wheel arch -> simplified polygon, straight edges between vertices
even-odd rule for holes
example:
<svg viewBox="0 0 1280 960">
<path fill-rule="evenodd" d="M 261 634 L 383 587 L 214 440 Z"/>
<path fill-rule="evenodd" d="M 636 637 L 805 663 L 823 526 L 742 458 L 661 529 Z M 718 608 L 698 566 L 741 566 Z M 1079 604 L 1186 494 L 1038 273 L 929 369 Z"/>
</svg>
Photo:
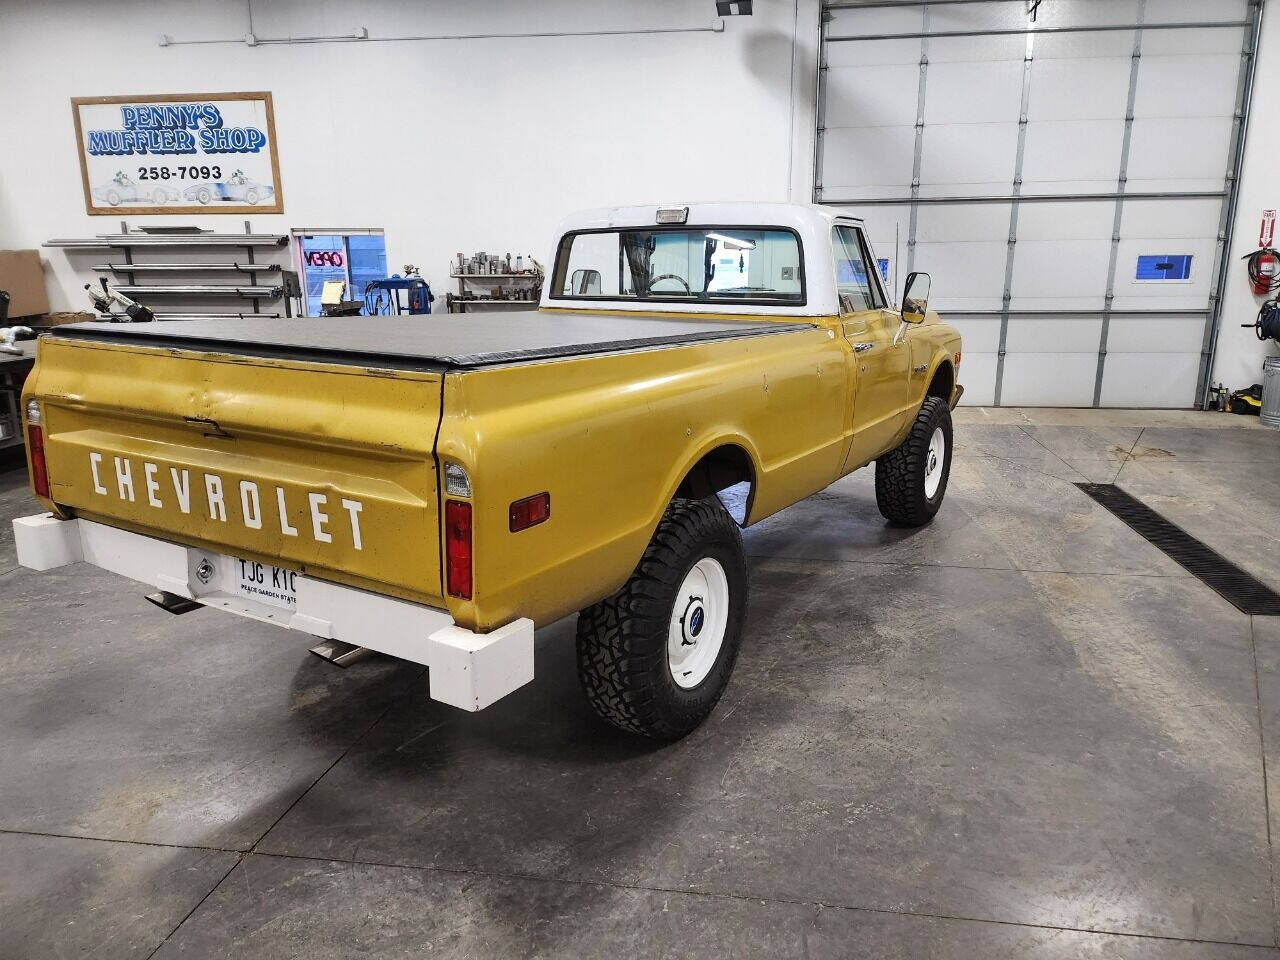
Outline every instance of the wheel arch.
<svg viewBox="0 0 1280 960">
<path fill-rule="evenodd" d="M 758 456 L 750 443 L 740 436 L 722 436 L 703 444 L 687 459 L 660 505 L 658 515 L 654 520 L 655 527 L 667 505 L 675 498 L 706 499 L 740 483 L 748 483 L 747 495 L 740 517 L 733 517 L 740 526 L 745 526 L 757 492 L 759 475 Z"/>
<path fill-rule="evenodd" d="M 950 403 L 955 384 L 955 370 L 949 358 L 943 358 L 931 372 L 929 381 L 924 394 L 925 397 L 935 396 L 940 398 L 945 402 Z"/>
</svg>

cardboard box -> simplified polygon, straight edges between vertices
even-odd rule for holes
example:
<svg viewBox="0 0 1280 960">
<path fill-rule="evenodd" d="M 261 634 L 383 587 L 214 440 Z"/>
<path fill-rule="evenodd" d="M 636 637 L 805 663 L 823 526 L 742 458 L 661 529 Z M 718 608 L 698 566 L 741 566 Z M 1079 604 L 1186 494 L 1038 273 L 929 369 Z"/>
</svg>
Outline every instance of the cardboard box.
<svg viewBox="0 0 1280 960">
<path fill-rule="evenodd" d="M 18 250 L 14 251 L 0 251 L 0 289 L 8 292 L 10 296 L 9 315 L 12 319 L 49 313 L 49 304 L 45 288 L 43 269 L 38 250 Z"/>
</svg>

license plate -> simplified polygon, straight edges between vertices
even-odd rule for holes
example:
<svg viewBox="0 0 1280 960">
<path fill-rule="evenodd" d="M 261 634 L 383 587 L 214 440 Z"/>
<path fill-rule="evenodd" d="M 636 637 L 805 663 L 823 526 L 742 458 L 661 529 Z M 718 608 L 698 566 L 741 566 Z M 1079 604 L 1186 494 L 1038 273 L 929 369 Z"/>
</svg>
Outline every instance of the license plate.
<svg viewBox="0 0 1280 960">
<path fill-rule="evenodd" d="M 235 563 L 236 583 L 237 592 L 241 595 L 260 602 L 283 608 L 295 608 L 297 599 L 296 588 L 297 573 L 270 565 L 247 560 L 236 559 Z"/>
</svg>

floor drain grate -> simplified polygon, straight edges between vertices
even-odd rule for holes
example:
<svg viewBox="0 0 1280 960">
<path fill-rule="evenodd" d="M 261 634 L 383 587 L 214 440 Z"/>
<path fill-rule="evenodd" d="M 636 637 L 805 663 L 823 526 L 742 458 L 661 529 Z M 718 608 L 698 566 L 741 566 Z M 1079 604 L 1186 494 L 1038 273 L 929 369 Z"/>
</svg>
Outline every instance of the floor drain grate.
<svg viewBox="0 0 1280 960">
<path fill-rule="evenodd" d="M 1280 615 L 1280 594 L 1219 554 L 1114 484 L 1076 483 L 1080 489 L 1201 580 L 1244 613 L 1252 615 Z"/>
</svg>

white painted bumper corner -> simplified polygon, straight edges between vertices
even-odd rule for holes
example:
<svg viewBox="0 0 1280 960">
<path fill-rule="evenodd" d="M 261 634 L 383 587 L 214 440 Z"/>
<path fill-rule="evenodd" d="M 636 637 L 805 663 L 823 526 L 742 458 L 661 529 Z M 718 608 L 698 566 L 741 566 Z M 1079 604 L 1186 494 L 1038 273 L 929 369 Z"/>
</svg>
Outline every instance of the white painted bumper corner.
<svg viewBox="0 0 1280 960">
<path fill-rule="evenodd" d="M 233 590 L 233 558 L 197 548 L 190 548 L 85 520 L 59 520 L 47 513 L 13 520 L 18 564 L 41 572 L 81 561 L 203 604 L 326 639 L 336 639 L 429 666 L 431 698 L 468 711 L 478 711 L 534 679 L 534 623 L 524 617 L 483 635 L 458 627 L 446 611 L 298 575 L 296 610 L 274 607 L 242 596 Z M 204 583 L 194 571 L 206 560 L 212 565 L 215 574 Z"/>
</svg>

